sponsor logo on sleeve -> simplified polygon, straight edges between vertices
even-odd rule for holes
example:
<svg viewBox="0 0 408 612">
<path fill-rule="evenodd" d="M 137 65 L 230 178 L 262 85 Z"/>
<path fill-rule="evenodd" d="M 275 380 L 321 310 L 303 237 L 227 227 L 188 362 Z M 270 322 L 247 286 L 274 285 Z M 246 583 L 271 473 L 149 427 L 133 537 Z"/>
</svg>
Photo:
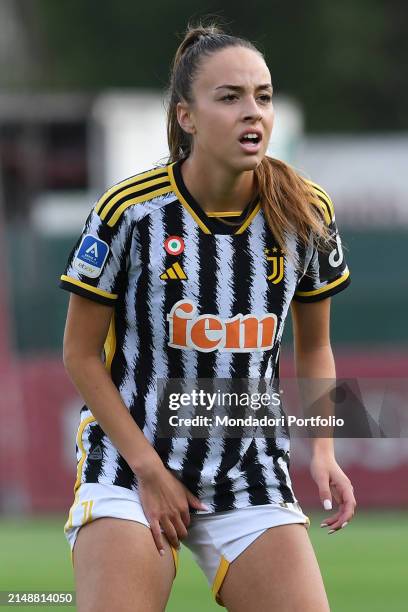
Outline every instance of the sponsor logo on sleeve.
<svg viewBox="0 0 408 612">
<path fill-rule="evenodd" d="M 342 246 L 339 234 L 338 235 L 338 231 L 335 236 L 336 246 L 336 248 L 332 250 L 329 256 L 329 264 L 333 267 L 337 267 L 341 265 L 344 257 L 343 254 Z"/>
<path fill-rule="evenodd" d="M 109 252 L 109 247 L 107 243 L 88 233 L 82 240 L 82 241 L 73 262 L 73 266 L 77 271 L 86 276 L 91 278 L 95 278 L 99 277 L 101 273 Z"/>
</svg>

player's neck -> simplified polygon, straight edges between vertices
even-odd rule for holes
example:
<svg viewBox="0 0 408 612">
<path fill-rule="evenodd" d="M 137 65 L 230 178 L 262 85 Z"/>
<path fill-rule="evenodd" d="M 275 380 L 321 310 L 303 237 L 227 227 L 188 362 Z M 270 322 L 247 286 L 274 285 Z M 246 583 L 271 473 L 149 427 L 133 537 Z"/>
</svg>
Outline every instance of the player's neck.
<svg viewBox="0 0 408 612">
<path fill-rule="evenodd" d="M 247 171 L 234 175 L 228 172 L 226 168 L 220 166 L 216 161 L 204 163 L 192 155 L 180 166 L 183 180 L 188 190 L 205 212 L 236 211 L 244 210 L 249 201 L 254 197 L 254 175 L 252 171 Z"/>
</svg>

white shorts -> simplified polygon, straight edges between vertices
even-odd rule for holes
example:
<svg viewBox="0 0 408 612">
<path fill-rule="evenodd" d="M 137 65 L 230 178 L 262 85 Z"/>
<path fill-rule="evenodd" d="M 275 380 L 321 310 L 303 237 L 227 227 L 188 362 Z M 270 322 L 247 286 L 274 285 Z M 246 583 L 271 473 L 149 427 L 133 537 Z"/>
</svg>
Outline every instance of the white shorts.
<svg viewBox="0 0 408 612">
<path fill-rule="evenodd" d="M 269 528 L 280 525 L 295 523 L 302 523 L 308 529 L 311 521 L 303 512 L 300 505 L 296 503 L 269 504 L 215 513 L 192 514 L 187 536 L 182 543 L 188 547 L 206 576 L 215 599 L 219 604 L 223 605 L 218 594 L 230 564 L 253 542 Z M 66 537 L 71 547 L 71 556 L 79 529 L 85 524 L 102 517 L 113 517 L 135 521 L 150 527 L 139 498 L 136 492 L 119 486 L 99 483 L 91 484 L 80 484 L 74 503 L 69 512 L 69 517 L 64 529 Z M 178 551 L 172 547 L 176 573 L 178 566 Z"/>
</svg>

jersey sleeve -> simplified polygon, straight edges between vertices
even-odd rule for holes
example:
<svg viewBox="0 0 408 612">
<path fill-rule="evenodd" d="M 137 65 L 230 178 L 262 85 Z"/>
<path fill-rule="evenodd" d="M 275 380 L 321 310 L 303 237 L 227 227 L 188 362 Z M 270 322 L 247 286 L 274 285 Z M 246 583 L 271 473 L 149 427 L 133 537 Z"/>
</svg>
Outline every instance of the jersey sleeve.
<svg viewBox="0 0 408 612">
<path fill-rule="evenodd" d="M 102 220 L 97 211 L 96 205 L 90 213 L 85 223 L 82 233 L 70 254 L 64 272 L 60 278 L 60 287 L 74 293 L 106 305 L 113 305 L 118 298 L 120 292 L 126 281 L 127 256 L 129 249 L 129 242 L 131 231 L 125 215 L 112 227 Z"/>
<path fill-rule="evenodd" d="M 340 235 L 336 223 L 333 204 L 327 193 L 318 185 L 311 183 L 315 194 L 314 204 L 320 207 L 329 229 L 329 244 L 328 248 L 323 249 L 315 244 L 311 249 L 310 256 L 306 269 L 298 282 L 293 299 L 300 302 L 315 302 L 332 296 L 344 290 L 350 283 L 350 273 L 345 258 Z"/>
</svg>

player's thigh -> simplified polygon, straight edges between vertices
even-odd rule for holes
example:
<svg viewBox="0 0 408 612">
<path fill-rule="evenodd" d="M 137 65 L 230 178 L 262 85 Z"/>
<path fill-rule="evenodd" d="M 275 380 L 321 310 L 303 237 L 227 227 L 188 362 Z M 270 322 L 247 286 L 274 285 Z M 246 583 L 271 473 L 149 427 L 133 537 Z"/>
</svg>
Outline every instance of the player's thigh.
<svg viewBox="0 0 408 612">
<path fill-rule="evenodd" d="M 231 563 L 220 591 L 221 598 L 229 612 L 269 612 L 273 611 L 286 612 L 326 612 L 330 610 L 317 560 L 306 529 L 300 523 L 278 526 L 268 529 Z"/>
<path fill-rule="evenodd" d="M 169 544 L 165 540 L 165 554 L 161 557 L 155 545 L 149 528 L 139 522 L 114 518 L 100 518 L 84 526 L 79 530 L 73 553 L 74 570 L 76 586 L 78 612 L 110 612 L 114 610 L 118 612 L 156 612 L 163 611 L 169 596 L 175 573 L 173 556 Z"/>
</svg>

